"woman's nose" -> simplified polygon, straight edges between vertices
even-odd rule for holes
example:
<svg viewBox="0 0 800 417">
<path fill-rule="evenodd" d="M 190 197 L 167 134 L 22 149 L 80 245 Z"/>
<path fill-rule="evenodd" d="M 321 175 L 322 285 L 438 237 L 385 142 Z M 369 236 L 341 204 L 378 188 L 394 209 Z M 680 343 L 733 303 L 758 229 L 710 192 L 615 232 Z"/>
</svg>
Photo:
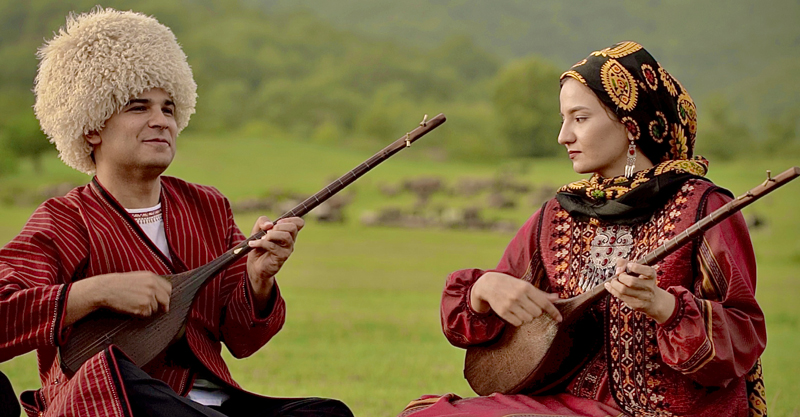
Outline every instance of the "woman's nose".
<svg viewBox="0 0 800 417">
<path fill-rule="evenodd" d="M 559 144 L 564 145 L 569 143 L 574 142 L 574 136 L 569 130 L 566 122 L 561 124 L 562 125 L 557 138 Z"/>
</svg>

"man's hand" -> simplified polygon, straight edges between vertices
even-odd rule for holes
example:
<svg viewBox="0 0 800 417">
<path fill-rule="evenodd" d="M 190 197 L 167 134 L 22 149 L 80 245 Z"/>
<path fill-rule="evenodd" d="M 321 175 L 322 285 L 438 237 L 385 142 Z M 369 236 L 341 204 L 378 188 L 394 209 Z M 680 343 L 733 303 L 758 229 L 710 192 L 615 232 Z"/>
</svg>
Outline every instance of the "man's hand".
<svg viewBox="0 0 800 417">
<path fill-rule="evenodd" d="M 252 233 L 254 234 L 262 230 L 267 232 L 262 239 L 249 242 L 249 246 L 254 249 L 248 254 L 247 269 L 249 278 L 257 303 L 256 310 L 261 311 L 265 307 L 271 293 L 274 282 L 274 277 L 292 253 L 297 235 L 304 225 L 304 220 L 297 217 L 283 219 L 274 224 L 262 215 L 255 223 Z"/>
<path fill-rule="evenodd" d="M 560 322 L 562 317 L 559 311 L 552 303 L 560 298 L 558 294 L 545 292 L 537 288 L 528 282 L 509 275 L 496 272 L 488 272 L 480 277 L 473 285 L 471 292 L 470 301 L 472 308 L 479 313 L 486 313 L 491 309 L 499 316 L 510 324 L 517 326 L 524 324 L 545 313 Z"/>
<path fill-rule="evenodd" d="M 614 296 L 621 300 L 632 309 L 646 314 L 661 324 L 667 321 L 672 315 L 676 306 L 676 301 L 674 296 L 665 290 L 657 286 L 656 272 L 654 268 L 636 263 L 623 259 L 617 259 L 616 277 L 605 284 L 605 288 Z"/>
<path fill-rule="evenodd" d="M 137 317 L 148 317 L 159 311 L 168 312 L 172 286 L 165 278 L 147 271 L 137 271 L 135 272 L 105 274 L 87 278 L 73 283 L 68 298 L 64 325 L 68 326 L 79 320 L 95 310 L 102 308 Z"/>
</svg>

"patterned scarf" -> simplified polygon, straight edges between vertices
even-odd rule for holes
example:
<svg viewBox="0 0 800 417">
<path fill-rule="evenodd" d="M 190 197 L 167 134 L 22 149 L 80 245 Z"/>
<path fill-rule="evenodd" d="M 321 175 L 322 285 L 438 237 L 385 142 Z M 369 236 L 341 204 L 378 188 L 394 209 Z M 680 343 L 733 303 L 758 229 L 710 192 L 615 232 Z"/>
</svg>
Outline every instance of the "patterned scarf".
<svg viewBox="0 0 800 417">
<path fill-rule="evenodd" d="M 692 178 L 703 178 L 708 169 L 708 161 L 699 157 L 690 160 L 686 159 L 665 161 L 651 168 L 636 172 L 632 178 L 621 176 L 610 178 L 602 178 L 597 173 L 588 178 L 565 185 L 558 190 L 556 197 L 560 205 L 579 221 L 598 219 L 611 224 L 635 224 L 645 221 L 675 193 L 684 182 Z"/>
<path fill-rule="evenodd" d="M 593 52 L 561 75 L 561 79 L 574 78 L 591 89 L 606 107 L 612 110 L 633 136 L 634 140 L 644 154 L 655 164 L 669 160 L 686 160 L 692 158 L 697 126 L 697 117 L 695 104 L 682 84 L 672 76 L 638 43 L 626 41 L 602 50 Z"/>
</svg>

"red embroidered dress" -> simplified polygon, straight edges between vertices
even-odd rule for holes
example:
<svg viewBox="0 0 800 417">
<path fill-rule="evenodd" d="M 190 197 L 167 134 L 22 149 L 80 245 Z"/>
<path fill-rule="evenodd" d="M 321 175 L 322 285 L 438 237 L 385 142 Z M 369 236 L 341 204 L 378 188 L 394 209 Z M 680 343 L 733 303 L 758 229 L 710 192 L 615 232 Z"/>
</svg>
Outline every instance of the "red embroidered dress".
<svg viewBox="0 0 800 417">
<path fill-rule="evenodd" d="M 426 416 L 451 415 L 499 416 L 524 414 L 601 416 L 623 414 L 642 416 L 748 416 L 747 373 L 755 367 L 767 341 L 763 315 L 755 299 L 755 259 L 742 214 L 737 214 L 705 233 L 703 238 L 680 249 L 658 264 L 657 274 L 660 286 L 676 296 L 677 303 L 674 315 L 662 326 L 642 313 L 633 311 L 616 298 L 609 296 L 595 307 L 605 322 L 603 349 L 570 382 L 564 393 L 537 397 L 499 395 L 464 399 L 451 395 L 443 397 L 428 396 L 410 404 L 402 415 Z M 731 198 L 707 181 L 693 179 L 684 183 L 672 197 L 646 221 L 630 225 L 610 224 L 594 219 L 576 220 L 554 198 L 529 219 L 508 246 L 495 271 L 522 278 L 541 288 L 569 299 L 612 275 L 617 257 L 636 259 L 682 231 L 702 217 L 725 204 Z M 489 342 L 498 337 L 507 324 L 494 313 L 478 314 L 469 306 L 470 288 L 486 270 L 467 269 L 454 272 L 448 277 L 441 304 L 442 327 L 449 342 L 460 347 Z"/>
<path fill-rule="evenodd" d="M 187 183 L 175 178 L 162 176 L 161 200 L 164 224 L 171 260 L 160 252 L 127 212 L 96 181 L 73 190 L 65 196 L 48 200 L 37 209 L 19 235 L 0 250 L 0 316 L 9 318 L 0 337 L 0 362 L 37 349 L 42 390 L 23 393 L 23 406 L 30 416 L 38 415 L 129 416 L 130 410 L 117 370 L 114 350 L 101 352 L 85 363 L 70 380 L 63 374 L 57 361 L 57 347 L 69 337 L 69 328 L 63 328 L 62 321 L 71 283 L 82 278 L 108 273 L 146 270 L 163 275 L 189 270 L 205 264 L 245 238 L 235 224 L 228 201 L 215 188 Z M 227 385 L 238 388 L 220 354 L 223 342 L 235 357 L 248 357 L 269 341 L 282 327 L 285 317 L 285 304 L 276 287 L 274 302 L 266 318 L 259 318 L 253 310 L 244 258 L 210 281 L 198 294 L 189 314 L 185 336 L 186 345 L 201 364 Z M 182 396 L 189 392 L 198 370 L 190 368 L 188 354 L 177 349 L 169 349 L 143 369 L 153 377 L 163 380 Z"/>
</svg>

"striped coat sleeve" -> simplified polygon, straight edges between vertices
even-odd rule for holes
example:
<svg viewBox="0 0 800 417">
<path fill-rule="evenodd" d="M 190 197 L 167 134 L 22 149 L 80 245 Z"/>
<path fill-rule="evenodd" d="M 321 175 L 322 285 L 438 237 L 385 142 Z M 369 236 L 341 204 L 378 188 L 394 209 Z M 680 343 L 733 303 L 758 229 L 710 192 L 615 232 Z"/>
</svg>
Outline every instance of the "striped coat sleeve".
<svg viewBox="0 0 800 417">
<path fill-rule="evenodd" d="M 19 234 L 0 251 L 0 317 L 4 317 L 3 330 L 0 334 L 0 362 L 41 347 L 53 347 L 63 342 L 65 336 L 62 324 L 69 284 L 64 278 L 70 276 L 85 257 L 85 234 L 75 219 L 74 210 L 63 200 L 50 200 L 37 209 Z"/>
</svg>

